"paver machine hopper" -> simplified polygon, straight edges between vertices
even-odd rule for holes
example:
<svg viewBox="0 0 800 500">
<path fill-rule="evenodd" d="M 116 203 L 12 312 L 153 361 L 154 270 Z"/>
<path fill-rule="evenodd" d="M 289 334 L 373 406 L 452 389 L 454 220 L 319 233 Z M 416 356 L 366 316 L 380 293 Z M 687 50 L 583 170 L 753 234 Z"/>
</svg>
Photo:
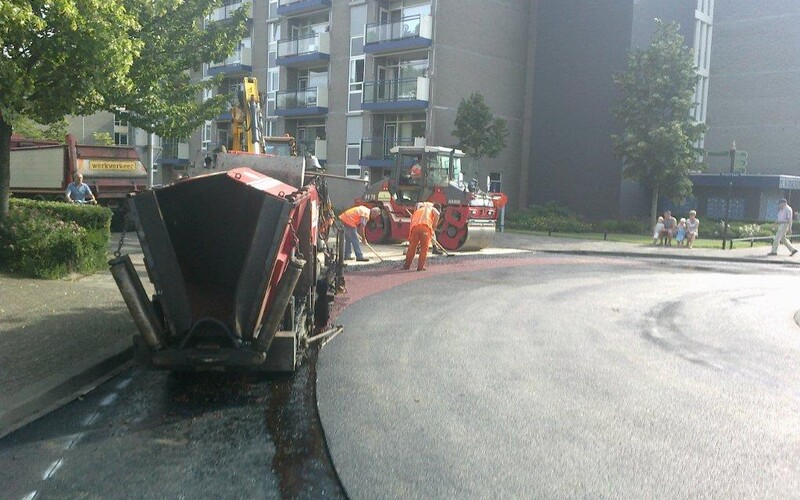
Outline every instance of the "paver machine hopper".
<svg viewBox="0 0 800 500">
<path fill-rule="evenodd" d="M 175 370 L 219 370 L 294 371 L 303 342 L 328 323 L 329 306 L 341 280 L 341 242 L 329 247 L 319 232 L 330 225 L 332 215 L 320 208 L 328 204 L 325 179 L 300 172 L 287 172 L 283 162 L 278 162 L 274 177 L 245 167 L 190 178 L 144 192 L 129 200 L 143 254 L 146 271 L 156 291 L 150 298 L 128 254 L 110 260 L 112 273 L 140 332 L 135 338 L 135 353 L 140 362 L 152 368 Z"/>
</svg>

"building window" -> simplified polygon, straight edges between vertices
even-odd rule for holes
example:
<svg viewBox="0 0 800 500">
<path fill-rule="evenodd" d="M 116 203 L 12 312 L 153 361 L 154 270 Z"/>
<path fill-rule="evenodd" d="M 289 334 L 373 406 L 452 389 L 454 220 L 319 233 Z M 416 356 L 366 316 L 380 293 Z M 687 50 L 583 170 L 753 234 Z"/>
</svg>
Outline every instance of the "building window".
<svg viewBox="0 0 800 500">
<path fill-rule="evenodd" d="M 502 188 L 502 173 L 498 172 L 490 172 L 488 179 L 488 187 L 489 192 L 496 193 L 501 192 Z"/>
<path fill-rule="evenodd" d="M 207 151 L 210 149 L 212 133 L 212 121 L 206 121 L 202 130 L 201 147 L 202 150 Z"/>
<path fill-rule="evenodd" d="M 362 55 L 359 59 L 351 59 L 350 64 L 350 92 L 361 92 L 363 88 L 364 74 L 364 65 L 365 61 Z"/>
<path fill-rule="evenodd" d="M 361 176 L 361 168 L 358 164 L 360 156 L 360 151 L 361 147 L 359 143 L 353 143 L 351 144 L 347 144 L 346 157 L 347 164 L 345 173 L 347 177 L 358 178 Z"/>
<path fill-rule="evenodd" d="M 128 145 L 128 134 L 126 133 L 115 132 L 114 137 L 114 141 L 116 145 Z"/>
<path fill-rule="evenodd" d="M 123 127 L 127 127 L 128 125 L 128 121 L 121 115 L 116 115 L 115 113 L 114 121 L 114 125 L 116 126 Z"/>
</svg>

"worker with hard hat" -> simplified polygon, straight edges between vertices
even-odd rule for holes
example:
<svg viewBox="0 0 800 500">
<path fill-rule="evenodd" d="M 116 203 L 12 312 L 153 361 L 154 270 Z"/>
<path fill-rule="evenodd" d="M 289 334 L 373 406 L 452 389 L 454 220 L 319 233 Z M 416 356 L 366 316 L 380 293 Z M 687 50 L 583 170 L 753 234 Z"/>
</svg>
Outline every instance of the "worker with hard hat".
<svg viewBox="0 0 800 500">
<path fill-rule="evenodd" d="M 380 216 L 381 209 L 377 207 L 370 208 L 358 205 L 345 211 L 338 216 L 344 226 L 345 245 L 344 256 L 345 260 L 352 260 L 352 251 L 354 251 L 356 256 L 356 260 L 360 262 L 366 262 L 370 260 L 363 255 L 359 241 L 361 237 L 365 242 L 366 240 L 364 229 L 370 218 Z"/>
<path fill-rule="evenodd" d="M 436 227 L 440 213 L 431 202 L 417 203 L 417 207 L 411 218 L 409 238 L 409 244 L 403 269 L 408 271 L 419 246 L 419 256 L 418 260 L 417 271 L 425 270 L 428 249 Z"/>
</svg>

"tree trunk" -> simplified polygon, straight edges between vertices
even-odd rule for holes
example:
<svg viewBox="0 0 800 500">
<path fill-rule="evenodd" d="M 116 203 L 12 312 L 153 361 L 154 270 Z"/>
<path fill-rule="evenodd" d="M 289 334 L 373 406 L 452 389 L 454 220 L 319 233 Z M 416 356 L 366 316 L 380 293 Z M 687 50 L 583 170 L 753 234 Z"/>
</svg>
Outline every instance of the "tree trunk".
<svg viewBox="0 0 800 500">
<path fill-rule="evenodd" d="M 10 177 L 10 146 L 12 130 L 12 126 L 4 120 L 2 114 L 0 114 L 0 222 L 4 221 L 8 213 L 9 207 Z"/>
<path fill-rule="evenodd" d="M 655 227 L 656 222 L 658 214 L 657 213 L 659 190 L 658 186 L 655 186 L 653 189 L 651 204 L 651 227 Z"/>
</svg>

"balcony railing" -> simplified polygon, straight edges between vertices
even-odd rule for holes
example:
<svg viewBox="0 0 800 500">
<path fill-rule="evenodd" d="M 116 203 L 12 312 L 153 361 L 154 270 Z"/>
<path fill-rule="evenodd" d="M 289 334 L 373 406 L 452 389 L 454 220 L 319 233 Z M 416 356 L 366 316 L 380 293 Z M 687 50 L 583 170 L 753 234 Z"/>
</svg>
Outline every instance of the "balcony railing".
<svg viewBox="0 0 800 500">
<path fill-rule="evenodd" d="M 408 78 L 409 79 L 373 81 L 364 82 L 362 109 L 398 109 L 416 107 L 426 107 L 428 99 L 428 79 L 424 77 Z"/>
<path fill-rule="evenodd" d="M 330 37 L 329 33 L 315 33 L 305 36 L 296 38 L 280 40 L 277 45 L 277 59 L 304 56 L 315 54 L 330 54 Z"/>
<path fill-rule="evenodd" d="M 238 2 L 236 3 L 222 6 L 217 8 L 206 18 L 206 23 L 226 20 L 231 18 L 239 8 L 243 6 L 246 2 Z M 248 12 L 248 17 L 253 18 L 253 8 L 252 3 L 249 3 Z"/>
<path fill-rule="evenodd" d="M 252 48 L 241 48 L 235 52 L 230 56 L 221 62 L 213 62 L 208 65 L 208 74 L 215 74 L 220 72 L 227 67 L 236 67 L 240 66 L 248 68 L 252 66 Z"/>
<path fill-rule="evenodd" d="M 414 138 L 364 138 L 361 142 L 361 160 L 389 160 L 392 158 L 391 149 L 396 146 L 414 146 Z"/>
<path fill-rule="evenodd" d="M 278 0 L 277 15 L 297 15 L 315 11 L 321 9 L 330 8 L 331 4 L 331 0 Z"/>
<path fill-rule="evenodd" d="M 276 95 L 276 114 L 280 116 L 312 114 L 321 114 L 327 112 L 328 103 L 327 86 L 319 86 L 300 90 L 279 91 Z"/>
<path fill-rule="evenodd" d="M 312 140 L 301 140 L 297 142 L 298 150 L 300 155 L 309 154 L 314 155 L 320 162 L 327 161 L 327 141 L 324 139 L 314 139 Z"/>
<path fill-rule="evenodd" d="M 366 34 L 365 45 L 375 44 L 400 40 L 418 37 L 430 40 L 432 35 L 432 25 L 431 16 L 416 15 L 403 18 L 397 21 L 379 23 L 369 23 L 366 27 Z"/>
</svg>

